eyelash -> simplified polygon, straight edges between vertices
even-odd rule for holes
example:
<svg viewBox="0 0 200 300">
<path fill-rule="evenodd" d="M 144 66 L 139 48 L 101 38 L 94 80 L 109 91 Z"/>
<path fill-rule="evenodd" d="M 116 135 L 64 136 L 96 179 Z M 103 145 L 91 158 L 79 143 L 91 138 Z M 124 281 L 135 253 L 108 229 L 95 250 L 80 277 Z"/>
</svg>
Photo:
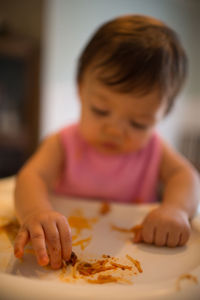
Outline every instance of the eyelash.
<svg viewBox="0 0 200 300">
<path fill-rule="evenodd" d="M 140 124 L 134 123 L 135 122 L 130 122 L 131 126 L 134 128 L 136 128 L 140 130 L 144 130 L 147 129 L 148 126 Z"/>
<path fill-rule="evenodd" d="M 108 116 L 110 113 L 110 111 L 104 110 L 99 109 L 93 106 L 91 106 L 91 108 L 92 112 L 99 116 Z M 130 125 L 134 128 L 136 128 L 140 130 L 144 130 L 147 129 L 147 126 L 145 125 L 135 123 L 131 121 L 130 120 Z"/>
<path fill-rule="evenodd" d="M 102 110 L 92 106 L 91 107 L 92 112 L 93 112 L 98 115 L 101 116 L 108 116 L 110 112 L 106 110 Z"/>
</svg>

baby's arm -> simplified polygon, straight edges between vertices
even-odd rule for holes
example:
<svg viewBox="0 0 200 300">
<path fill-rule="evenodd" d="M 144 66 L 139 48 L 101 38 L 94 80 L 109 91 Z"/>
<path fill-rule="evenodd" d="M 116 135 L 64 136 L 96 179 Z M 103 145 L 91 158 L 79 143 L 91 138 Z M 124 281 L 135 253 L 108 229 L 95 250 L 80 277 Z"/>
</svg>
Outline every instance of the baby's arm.
<svg viewBox="0 0 200 300">
<path fill-rule="evenodd" d="M 170 148 L 166 143 L 162 142 L 163 154 L 161 164 L 161 179 L 164 184 L 164 189 L 162 203 L 160 207 L 150 212 L 144 220 L 142 230 L 135 238 L 135 242 L 143 241 L 147 243 L 152 243 L 158 246 L 163 246 L 165 245 L 171 247 L 181 246 L 186 243 L 190 235 L 190 225 L 189 221 L 196 212 L 200 197 L 200 187 L 199 176 L 193 167 L 185 159 Z"/>
<path fill-rule="evenodd" d="M 70 258 L 71 252 L 71 232 L 66 218 L 58 212 L 54 211 L 48 199 L 48 195 L 61 169 L 63 161 L 63 154 L 58 135 L 56 134 L 46 139 L 42 144 L 38 150 L 22 169 L 17 176 L 15 194 L 15 206 L 17 214 L 21 227 L 16 238 L 14 250 L 17 258 L 23 257 L 24 249 L 30 238 L 38 261 L 39 265 L 47 265 L 50 261 L 51 267 L 55 269 L 61 267 L 62 259 L 67 260 Z"/>
</svg>

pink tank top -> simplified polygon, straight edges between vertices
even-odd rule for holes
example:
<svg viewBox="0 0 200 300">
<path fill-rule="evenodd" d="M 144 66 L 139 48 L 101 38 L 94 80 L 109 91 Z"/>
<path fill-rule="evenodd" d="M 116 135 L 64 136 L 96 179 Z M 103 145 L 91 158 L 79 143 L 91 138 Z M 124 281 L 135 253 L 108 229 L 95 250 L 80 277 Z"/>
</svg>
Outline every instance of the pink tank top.
<svg viewBox="0 0 200 300">
<path fill-rule="evenodd" d="M 84 198 L 100 199 L 106 201 L 122 203 L 148 203 L 156 201 L 156 194 L 158 182 L 158 176 L 161 153 L 161 143 L 158 135 L 154 133 L 147 145 L 142 149 L 133 153 L 114 155 L 113 156 L 100 153 L 86 142 L 79 133 L 78 124 L 74 124 L 64 128 L 60 132 L 61 142 L 64 148 L 65 154 L 65 160 L 62 173 L 56 185 L 55 191 L 59 194 Z"/>
</svg>

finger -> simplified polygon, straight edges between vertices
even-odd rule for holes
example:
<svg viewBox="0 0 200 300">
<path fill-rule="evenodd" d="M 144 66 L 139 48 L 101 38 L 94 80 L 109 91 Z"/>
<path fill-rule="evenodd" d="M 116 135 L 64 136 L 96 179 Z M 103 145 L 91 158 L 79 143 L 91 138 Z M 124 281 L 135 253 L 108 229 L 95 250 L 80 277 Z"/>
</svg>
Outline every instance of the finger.
<svg viewBox="0 0 200 300">
<path fill-rule="evenodd" d="M 167 232 L 165 245 L 166 247 L 168 244 L 169 232 Z"/>
<path fill-rule="evenodd" d="M 184 246 L 187 242 L 190 236 L 190 232 L 188 231 L 189 232 L 184 232 L 180 234 L 180 236 L 178 246 Z"/>
<path fill-rule="evenodd" d="M 185 245 L 188 241 L 190 237 L 191 231 L 191 227 L 189 221 L 187 221 L 186 226 L 182 232 L 182 234 L 179 242 L 179 246 L 181 246 Z"/>
<path fill-rule="evenodd" d="M 135 234 L 133 241 L 135 243 L 139 243 L 143 241 L 142 230 L 142 228 L 138 230 Z"/>
<path fill-rule="evenodd" d="M 178 246 L 180 239 L 180 232 L 172 231 L 173 232 L 169 232 L 167 243 L 167 246 L 170 247 L 174 247 Z"/>
<path fill-rule="evenodd" d="M 14 253 L 17 258 L 21 258 L 23 256 L 24 252 L 24 248 L 28 242 L 29 240 L 29 235 L 28 231 L 24 228 L 22 229 L 20 229 L 15 240 L 14 247 Z"/>
<path fill-rule="evenodd" d="M 144 226 L 142 232 L 143 239 L 145 243 L 152 244 L 154 243 L 155 236 L 156 232 L 156 228 L 155 228 L 152 226 Z"/>
<path fill-rule="evenodd" d="M 47 252 L 45 240 L 45 237 L 43 229 L 41 226 L 38 226 L 36 227 L 30 231 L 30 235 L 32 243 L 33 248 L 35 252 L 38 263 L 42 266 L 44 266 L 48 264 L 49 262 L 49 258 Z"/>
<path fill-rule="evenodd" d="M 155 233 L 154 241 L 155 245 L 161 247 L 166 245 L 168 238 L 168 233 L 164 231 L 166 230 L 162 229 L 164 228 L 160 228 L 158 227 Z"/>
<path fill-rule="evenodd" d="M 57 226 L 60 236 L 61 247 L 62 253 L 62 258 L 65 260 L 69 260 L 71 256 L 72 249 L 72 245 L 71 230 L 67 220 L 63 215 L 63 219 L 59 219 L 58 223 L 57 221 Z"/>
<path fill-rule="evenodd" d="M 61 267 L 62 263 L 62 255 L 60 238 L 59 233 L 57 227 L 55 223 L 52 224 L 47 226 L 44 226 L 44 229 L 47 243 L 49 252 L 50 260 L 51 267 L 54 269 L 58 269 Z"/>
</svg>

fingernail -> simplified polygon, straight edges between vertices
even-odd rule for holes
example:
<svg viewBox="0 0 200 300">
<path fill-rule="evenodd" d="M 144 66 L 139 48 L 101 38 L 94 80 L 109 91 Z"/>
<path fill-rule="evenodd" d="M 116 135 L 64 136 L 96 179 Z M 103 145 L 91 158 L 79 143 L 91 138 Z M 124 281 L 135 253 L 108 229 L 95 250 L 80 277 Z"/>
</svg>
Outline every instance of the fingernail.
<svg viewBox="0 0 200 300">
<path fill-rule="evenodd" d="M 49 258 L 46 256 L 42 256 L 44 257 L 40 257 L 39 260 L 40 265 L 43 265 L 41 266 L 46 265 L 49 263 Z"/>
<path fill-rule="evenodd" d="M 17 258 L 19 258 L 21 255 L 21 251 L 17 250 L 15 250 L 14 253 Z"/>
</svg>

